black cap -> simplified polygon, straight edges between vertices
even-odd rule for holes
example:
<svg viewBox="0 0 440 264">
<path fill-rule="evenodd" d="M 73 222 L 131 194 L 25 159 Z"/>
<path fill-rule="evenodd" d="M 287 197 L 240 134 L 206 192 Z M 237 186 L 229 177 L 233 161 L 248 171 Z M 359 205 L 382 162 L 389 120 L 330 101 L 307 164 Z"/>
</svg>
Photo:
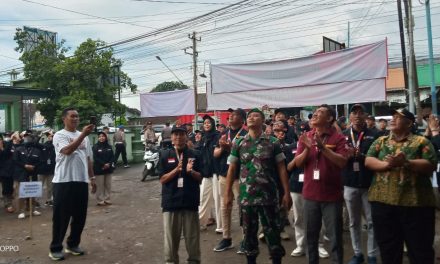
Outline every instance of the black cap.
<svg viewBox="0 0 440 264">
<path fill-rule="evenodd" d="M 388 121 L 384 118 L 380 118 L 378 121 L 380 122 L 383 121 L 387 122 Z"/>
<path fill-rule="evenodd" d="M 209 119 L 214 120 L 213 117 L 207 114 L 206 114 L 201 118 L 204 120 Z"/>
<path fill-rule="evenodd" d="M 414 114 L 409 111 L 408 110 L 404 108 L 401 108 L 396 110 L 392 109 L 391 112 L 394 116 L 394 114 L 398 114 L 412 121 L 413 122 L 415 122 L 415 118 Z"/>
<path fill-rule="evenodd" d="M 350 112 L 354 112 L 355 110 L 360 109 L 364 112 L 366 112 L 366 109 L 364 105 L 360 104 L 355 104 L 350 108 Z"/>
<path fill-rule="evenodd" d="M 195 130 L 194 133 L 202 133 L 202 131 L 200 130 Z"/>
<path fill-rule="evenodd" d="M 173 126 L 171 132 L 172 133 L 181 131 L 186 133 L 187 131 L 186 126 L 183 125 L 178 127 L 177 126 Z"/>
<path fill-rule="evenodd" d="M 371 115 L 369 115 L 365 118 L 367 119 L 375 121 L 375 117 Z"/>
<path fill-rule="evenodd" d="M 228 111 L 229 112 L 238 114 L 241 118 L 242 116 L 243 121 L 246 122 L 246 118 L 247 114 L 246 113 L 242 108 L 238 108 L 234 110 L 235 109 L 229 108 Z"/>
</svg>

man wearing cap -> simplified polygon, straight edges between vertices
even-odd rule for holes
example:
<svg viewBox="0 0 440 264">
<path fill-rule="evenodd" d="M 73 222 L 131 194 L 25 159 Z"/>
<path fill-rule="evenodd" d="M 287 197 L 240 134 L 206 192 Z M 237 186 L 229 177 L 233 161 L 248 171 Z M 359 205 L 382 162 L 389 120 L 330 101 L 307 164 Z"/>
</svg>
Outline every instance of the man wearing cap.
<svg viewBox="0 0 440 264">
<path fill-rule="evenodd" d="M 193 131 L 193 124 L 190 122 L 183 125 L 186 127 L 187 131 L 188 140 L 192 142 L 194 145 L 195 141 L 195 133 Z"/>
<path fill-rule="evenodd" d="M 365 156 L 369 148 L 373 142 L 379 135 L 366 127 L 365 116 L 365 107 L 361 104 L 355 104 L 351 107 L 349 118 L 352 127 L 342 131 L 350 145 L 347 165 L 342 171 L 344 187 L 344 197 L 346 204 L 349 217 L 349 225 L 352 244 L 354 255 L 348 264 L 357 264 L 364 263 L 365 258 L 362 252 L 361 238 L 362 214 L 366 218 L 368 235 L 367 250 L 368 254 L 367 263 L 372 264 L 376 264 L 377 246 L 375 239 L 371 214 L 371 208 L 368 199 L 368 189 L 370 186 L 373 172 L 365 167 Z"/>
<path fill-rule="evenodd" d="M 225 202 L 228 207 L 232 206 L 233 198 L 233 194 L 232 189 L 236 173 L 239 171 L 240 201 L 244 238 L 243 243 L 244 251 L 247 257 L 247 264 L 256 263 L 256 259 L 259 253 L 257 236 L 259 219 L 260 219 L 266 239 L 271 259 L 274 264 L 281 263 L 281 259 L 285 254 L 285 250 L 281 244 L 280 231 L 280 204 L 285 208 L 290 209 L 292 202 L 289 192 L 288 179 L 285 162 L 285 157 L 277 139 L 263 134 L 264 113 L 260 110 L 256 108 L 249 111 L 247 118 L 248 134 L 234 143 L 232 147 L 231 153 L 228 158 L 230 164 L 227 175 L 226 191 L 224 196 Z M 278 174 L 284 193 L 280 201 L 277 179 Z"/>
<path fill-rule="evenodd" d="M 379 121 L 379 126 L 378 131 L 380 136 L 387 136 L 389 135 L 389 131 L 386 129 L 388 124 L 388 121 L 386 119 L 382 118 L 380 118 Z"/>
<path fill-rule="evenodd" d="M 161 150 L 158 167 L 160 182 L 162 185 L 162 199 L 161 204 L 163 211 L 164 239 L 164 253 L 165 263 L 179 263 L 179 257 L 178 253 L 182 232 L 184 237 L 188 256 L 187 263 L 195 264 L 201 262 L 200 243 L 200 235 L 198 209 L 200 198 L 200 190 L 199 186 L 202 179 L 199 164 L 199 157 L 196 151 L 187 147 L 187 132 L 184 126 L 173 127 L 171 133 L 171 138 L 174 148 Z"/>
<path fill-rule="evenodd" d="M 433 247 L 435 231 L 435 199 L 430 178 L 437 165 L 436 153 L 431 143 L 425 137 L 412 134 L 412 130 L 415 120 L 414 114 L 405 109 L 392 110 L 392 118 L 390 122 L 390 135 L 378 138 L 369 149 L 365 163 L 366 167 L 375 171 L 369 192 L 375 236 L 381 253 L 382 263 L 402 263 L 403 245 L 406 244 L 410 263 L 434 263 L 435 252 Z"/>
<path fill-rule="evenodd" d="M 344 135 L 338 133 L 333 126 L 336 116 L 334 109 L 327 105 L 322 105 L 316 109 L 310 121 L 312 131 L 302 134 L 300 138 L 295 159 L 295 163 L 299 168 L 304 167 L 304 180 L 302 193 L 304 199 L 305 225 L 307 249 L 307 256 L 310 263 L 319 263 L 319 253 L 318 249 L 319 235 L 321 229 L 322 221 L 324 222 L 326 233 L 330 240 L 331 246 L 331 255 L 332 263 L 343 263 L 342 222 L 342 213 L 343 189 L 341 171 L 346 165 L 347 161 L 347 143 Z"/>
<path fill-rule="evenodd" d="M 375 117 L 371 115 L 367 115 L 366 119 L 365 120 L 367 127 L 368 128 L 372 130 L 377 133 L 378 131 L 376 125 Z"/>
<path fill-rule="evenodd" d="M 295 143 L 298 141 L 298 137 L 295 132 L 295 130 L 291 127 L 289 125 L 286 135 L 286 143 L 289 144 Z M 274 122 L 279 121 L 287 121 L 287 117 L 284 111 L 280 108 L 279 108 L 275 110 L 274 115 Z"/>
<path fill-rule="evenodd" d="M 121 125 L 119 126 L 118 127 L 118 131 L 114 133 L 113 140 L 113 141 L 115 145 L 115 159 L 114 163 L 116 164 L 119 158 L 119 155 L 122 154 L 122 158 L 124 166 L 124 168 L 128 168 L 130 167 L 128 164 L 126 152 L 126 145 L 124 127 L 125 126 Z"/>
<path fill-rule="evenodd" d="M 231 233 L 232 206 L 228 207 L 223 199 L 226 187 L 226 177 L 229 166 L 227 159 L 230 153 L 232 145 L 238 140 L 247 134 L 247 131 L 243 128 L 246 120 L 246 114 L 244 110 L 238 107 L 236 110 L 228 109 L 231 113 L 229 117 L 229 123 L 230 127 L 221 135 L 214 150 L 214 157 L 218 165 L 219 191 L 221 199 L 221 207 L 222 229 L 223 238 L 214 249 L 214 251 L 219 252 L 229 249 L 233 247 Z M 238 170 L 234 177 L 232 191 L 235 199 L 238 199 L 239 191 L 239 185 L 238 181 L 239 175 Z"/>
</svg>

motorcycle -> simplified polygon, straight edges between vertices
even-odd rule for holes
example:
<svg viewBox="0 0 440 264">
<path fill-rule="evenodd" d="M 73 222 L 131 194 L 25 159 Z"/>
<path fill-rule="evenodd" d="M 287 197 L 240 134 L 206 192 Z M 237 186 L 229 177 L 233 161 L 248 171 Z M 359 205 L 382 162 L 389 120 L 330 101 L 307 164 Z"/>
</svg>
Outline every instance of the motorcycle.
<svg viewBox="0 0 440 264">
<path fill-rule="evenodd" d="M 145 147 L 145 152 L 143 160 L 145 161 L 145 165 L 144 169 L 142 173 L 142 180 L 140 181 L 145 181 L 148 176 L 154 176 L 158 164 L 159 158 L 159 151 L 156 145 L 149 145 Z"/>
</svg>

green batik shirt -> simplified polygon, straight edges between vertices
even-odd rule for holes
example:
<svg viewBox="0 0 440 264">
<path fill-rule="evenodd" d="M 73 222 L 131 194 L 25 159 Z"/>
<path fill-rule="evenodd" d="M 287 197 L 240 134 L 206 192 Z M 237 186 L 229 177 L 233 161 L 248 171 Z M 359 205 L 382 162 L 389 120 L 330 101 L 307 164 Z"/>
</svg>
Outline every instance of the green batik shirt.
<svg viewBox="0 0 440 264">
<path fill-rule="evenodd" d="M 228 158 L 228 163 L 238 163 L 240 166 L 240 175 L 239 179 L 240 187 L 240 204 L 244 206 L 265 205 L 277 205 L 279 200 L 278 193 L 278 184 L 277 163 L 285 159 L 279 141 L 274 137 L 262 134 L 259 138 L 253 139 L 248 134 L 235 142 L 232 147 L 230 155 Z"/>
<path fill-rule="evenodd" d="M 369 190 L 369 202 L 380 202 L 391 205 L 404 206 L 435 206 L 435 199 L 432 185 L 430 179 L 430 175 L 422 175 L 421 173 L 402 167 L 387 171 L 374 173 L 373 180 Z M 384 136 L 377 139 L 371 146 L 367 154 L 368 157 L 374 157 L 383 161 L 387 155 L 394 155 L 400 152 L 404 152 L 408 160 L 417 159 L 425 159 L 434 165 L 438 164 L 435 151 L 429 140 L 422 136 L 410 134 L 405 141 L 396 142 L 391 135 Z"/>
</svg>

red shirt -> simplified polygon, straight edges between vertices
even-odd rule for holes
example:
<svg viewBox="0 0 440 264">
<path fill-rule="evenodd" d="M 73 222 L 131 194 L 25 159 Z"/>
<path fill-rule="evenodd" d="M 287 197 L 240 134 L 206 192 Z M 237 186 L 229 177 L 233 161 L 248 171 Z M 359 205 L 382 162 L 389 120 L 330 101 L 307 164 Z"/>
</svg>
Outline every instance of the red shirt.
<svg viewBox="0 0 440 264">
<path fill-rule="evenodd" d="M 323 154 L 318 151 L 317 147 L 313 146 L 309 151 L 304 167 L 304 183 L 302 193 L 304 198 L 310 200 L 324 202 L 328 202 L 343 201 L 343 196 L 342 169 L 328 159 Z M 346 157 L 348 148 L 345 136 L 339 133 L 333 128 L 325 134 L 324 141 L 326 147 L 331 150 Z M 301 154 L 304 151 L 305 147 L 301 142 L 298 143 L 297 155 Z M 312 141 L 314 143 L 314 137 L 316 130 L 314 129 L 306 134 Z M 314 180 L 314 171 L 316 167 L 319 169 L 319 180 Z"/>
</svg>

